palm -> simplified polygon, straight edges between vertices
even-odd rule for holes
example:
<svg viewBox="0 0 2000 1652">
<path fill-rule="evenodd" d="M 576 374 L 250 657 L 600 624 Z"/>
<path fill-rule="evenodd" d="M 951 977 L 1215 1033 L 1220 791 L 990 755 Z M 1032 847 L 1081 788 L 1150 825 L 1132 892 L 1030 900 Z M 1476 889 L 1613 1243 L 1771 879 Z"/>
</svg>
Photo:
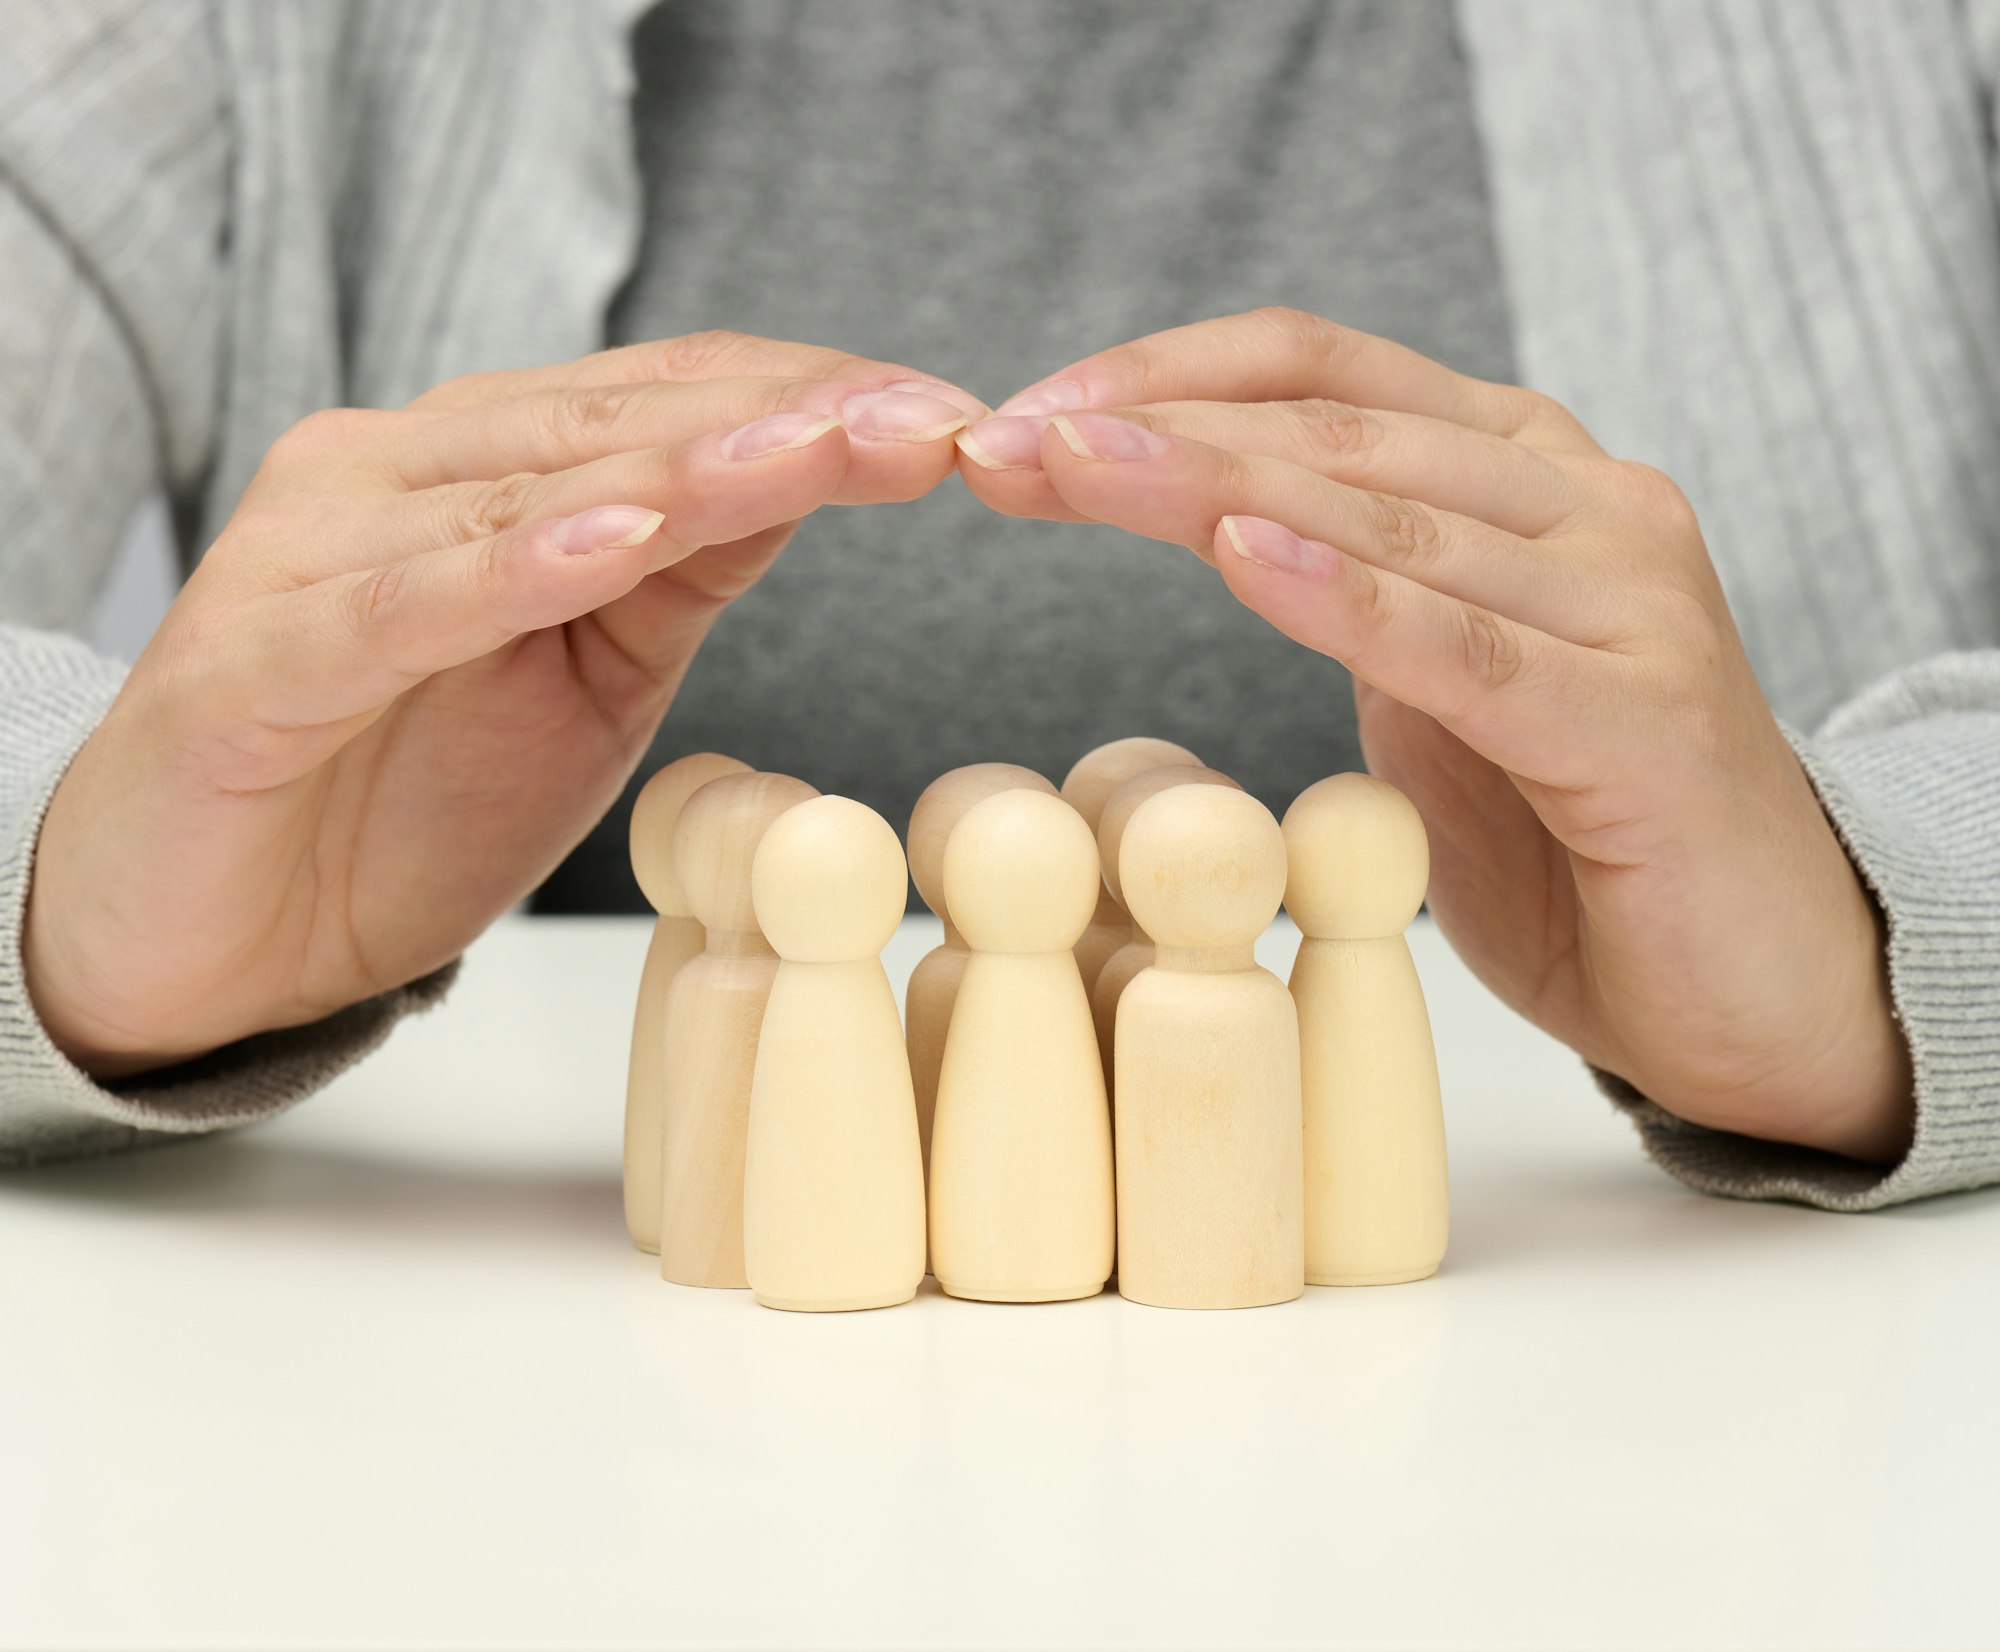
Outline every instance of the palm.
<svg viewBox="0 0 2000 1652">
<path fill-rule="evenodd" d="M 921 497 L 953 468 L 952 436 L 982 404 L 940 380 L 813 346 L 707 333 L 626 348 L 555 367 L 451 380 L 400 412 L 328 408 L 281 435 L 104 718 L 62 778 L 43 822 L 22 957 L 45 1027 L 59 1048 L 99 1076 L 142 1071 L 278 1026 L 305 1023 L 437 968 L 546 875 L 611 803 L 642 752 L 716 612 L 758 578 L 800 520 L 832 501 L 877 503 Z"/>
<path fill-rule="evenodd" d="M 429 679 L 344 750 L 316 804 L 317 826 L 304 834 L 335 873 L 320 889 L 311 921 L 316 933 L 336 938 L 330 956 L 340 960 L 339 936 L 394 936 L 398 955 L 370 956 L 358 948 L 345 964 L 351 978 L 329 990 L 350 1000 L 427 971 L 452 956 L 499 911 L 537 884 L 610 804 L 645 743 L 649 725 L 632 715 L 613 715 L 586 673 L 588 620 L 521 639 L 488 658 Z M 425 920 L 412 926 L 408 914 L 421 910 Z"/>
<path fill-rule="evenodd" d="M 1650 847 L 1657 825 L 1634 794 L 1549 791 L 1478 756 L 1429 717 L 1370 689 L 1360 688 L 1361 731 L 1371 767 L 1410 794 L 1432 831 L 1431 911 L 1455 949 L 1504 1002 L 1599 1065 L 1618 1071 L 1648 1071 L 1665 1094 L 1685 1088 L 1706 1093 L 1737 1081 L 1744 1013 L 1785 983 L 1783 970 L 1740 941 L 1731 949 L 1720 934 L 1746 890 L 1726 880 L 1710 909 L 1687 900 L 1685 890 L 1703 874 L 1668 837 L 1665 848 Z M 1603 843 L 1621 859 L 1599 861 L 1576 847 Z"/>
<path fill-rule="evenodd" d="M 752 583 L 790 535 L 790 527 L 736 545 L 710 548 L 585 618 L 522 636 L 478 660 L 432 676 L 402 696 L 299 778 L 244 800 L 199 859 L 218 882 L 212 909 L 240 915 L 236 932 L 207 927 L 194 956 L 180 948 L 185 976 L 221 999 L 270 1004 L 272 958 L 284 960 L 287 1019 L 308 1020 L 434 970 L 459 953 L 499 912 L 534 888 L 609 808 L 646 746 L 685 666 L 663 671 L 638 663 L 675 632 L 685 632 L 689 654 L 719 605 Z M 169 928 L 180 923 L 191 889 L 185 886 L 160 917 Z M 337 730 L 307 731 L 308 743 L 342 738 Z M 259 868 L 254 888 L 244 889 L 244 868 Z"/>
<path fill-rule="evenodd" d="M 1473 752 L 1432 718 L 1357 682 L 1356 701 L 1363 747 L 1371 769 L 1409 794 L 1429 826 L 1432 870 L 1428 905 L 1441 930 L 1476 973 L 1509 1005 L 1556 1036 L 1572 1041 L 1584 1024 L 1587 990 L 1582 963 L 1579 903 L 1572 857 L 1536 815 L 1513 776 Z"/>
</svg>

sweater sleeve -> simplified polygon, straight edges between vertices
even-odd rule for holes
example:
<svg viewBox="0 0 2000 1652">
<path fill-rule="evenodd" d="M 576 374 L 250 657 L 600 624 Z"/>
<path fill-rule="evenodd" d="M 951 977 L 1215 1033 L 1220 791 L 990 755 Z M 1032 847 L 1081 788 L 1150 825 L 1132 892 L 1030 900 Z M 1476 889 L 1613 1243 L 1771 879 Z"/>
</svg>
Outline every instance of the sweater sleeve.
<svg viewBox="0 0 2000 1652">
<path fill-rule="evenodd" d="M 72 640 L 0 625 L 0 1165 L 118 1150 L 164 1134 L 199 1133 L 267 1118 L 309 1095 L 382 1042 L 402 1015 L 435 1003 L 451 980 L 451 968 L 305 1027 L 259 1035 L 187 1063 L 104 1087 L 66 1060 L 46 1036 L 23 981 L 20 942 L 39 823 L 61 775 L 116 694 L 123 671 Z"/>
<path fill-rule="evenodd" d="M 40 822 L 65 769 L 117 695 L 124 670 L 75 641 L 135 507 L 156 490 L 184 499 L 210 463 L 223 336 L 229 143 L 206 14 L 199 6 L 84 0 L 74 6 L 7 8 L 9 50 L 0 56 L 0 458 L 0 999 L 0 1164 L 110 1150 L 161 1132 L 188 1133 L 262 1118 L 303 1097 L 380 1041 L 402 1013 L 436 999 L 449 971 L 306 1027 L 254 1038 L 183 1065 L 103 1088 L 67 1061 L 46 1037 L 27 989 L 20 947 Z"/>
<path fill-rule="evenodd" d="M 1816 734 L 1792 741 L 1833 825 L 1886 918 L 1888 966 L 1894 1006 L 1911 1050 L 1917 1110 L 1913 1143 L 1903 1161 L 1885 1169 L 1810 1150 L 1708 1129 L 1676 1119 L 1619 1081 L 1600 1074 L 1604 1086 L 1635 1124 L 1653 1160 L 1691 1186 L 1727 1196 L 1792 1200 L 1832 1210 L 1859 1211 L 2000 1181 L 2000 649 L 1946 655 L 1897 673 L 1840 709 Z"/>
</svg>

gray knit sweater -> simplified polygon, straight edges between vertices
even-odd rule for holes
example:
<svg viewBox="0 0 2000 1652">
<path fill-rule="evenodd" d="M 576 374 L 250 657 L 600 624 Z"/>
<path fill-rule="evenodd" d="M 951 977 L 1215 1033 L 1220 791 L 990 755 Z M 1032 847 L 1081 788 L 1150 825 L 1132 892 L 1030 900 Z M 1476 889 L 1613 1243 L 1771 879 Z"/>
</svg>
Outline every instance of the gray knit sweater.
<svg viewBox="0 0 2000 1652">
<path fill-rule="evenodd" d="M 1914 1055 L 1920 1118 L 1911 1154 L 1889 1172 L 1679 1124 L 1633 1094 L 1620 1097 L 1659 1162 L 1701 1188 L 1860 1209 L 2000 1178 L 2000 214 L 1995 201 L 1992 89 L 2000 61 L 2000 5 L 1933 0 L 1600 5 L 1594 0 L 1462 0 L 1460 8 L 1522 378 L 1572 406 L 1609 449 L 1658 464 L 1694 499 L 1766 690 L 1789 724 L 1830 816 L 1889 917 L 1891 982 Z M 309 1093 L 438 989 L 427 984 L 109 1091 L 70 1067 L 42 1035 L 20 978 L 19 937 L 37 827 L 50 793 L 116 690 L 119 671 L 60 634 L 78 628 L 133 504 L 164 486 L 193 545 L 220 524 L 270 439 L 309 410 L 334 403 L 396 404 L 453 372 L 561 358 L 594 348 L 638 231 L 621 17 L 584 5 L 96 1 L 6 8 L 0 72 L 0 627 L 0 1155 L 21 1161 L 263 1118 Z"/>
</svg>

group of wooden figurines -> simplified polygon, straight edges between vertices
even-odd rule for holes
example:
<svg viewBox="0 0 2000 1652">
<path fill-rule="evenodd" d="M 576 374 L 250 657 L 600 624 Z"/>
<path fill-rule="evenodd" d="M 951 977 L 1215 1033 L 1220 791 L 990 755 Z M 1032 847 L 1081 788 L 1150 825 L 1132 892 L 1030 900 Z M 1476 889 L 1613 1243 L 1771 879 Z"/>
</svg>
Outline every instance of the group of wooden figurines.
<svg viewBox="0 0 2000 1652">
<path fill-rule="evenodd" d="M 1095 1296 L 1114 1274 L 1123 1297 L 1164 1308 L 1241 1308 L 1296 1299 L 1307 1285 L 1397 1284 L 1436 1272 L 1447 1237 L 1446 1155 L 1435 1058 L 1424 1000 L 1403 934 L 1425 897 L 1429 856 L 1422 821 L 1400 791 L 1364 774 L 1339 774 L 1309 787 L 1279 820 L 1231 781 L 1171 742 L 1134 737 L 1096 748 L 1056 788 L 1035 771 L 996 762 L 952 770 L 918 799 L 905 852 L 889 822 L 860 803 L 709 753 L 668 764 L 641 791 L 630 828 L 634 873 L 659 918 L 639 990 L 625 1124 L 625 1208 L 632 1239 L 681 1285 L 748 1288 L 770 1308 L 831 1311 L 890 1306 L 913 1298 L 928 1268 L 950 1296 L 1011 1303 Z M 909 978 L 906 1034 L 879 956 L 900 923 L 910 876 L 945 933 Z M 1282 901 L 1304 935 L 1287 989 L 1252 954 Z"/>
</svg>

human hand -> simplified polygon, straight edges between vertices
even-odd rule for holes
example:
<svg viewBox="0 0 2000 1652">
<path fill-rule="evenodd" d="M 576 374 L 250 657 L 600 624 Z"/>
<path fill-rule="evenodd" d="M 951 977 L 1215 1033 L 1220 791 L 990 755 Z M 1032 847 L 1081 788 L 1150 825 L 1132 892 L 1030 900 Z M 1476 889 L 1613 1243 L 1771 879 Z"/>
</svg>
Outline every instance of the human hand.
<svg viewBox="0 0 2000 1652">
<path fill-rule="evenodd" d="M 1881 1162 L 1901 1156 L 1913 1127 L 1910 1059 L 1891 1007 L 1879 918 L 1756 683 L 1690 506 L 1664 475 L 1607 457 L 1560 405 L 1525 390 L 1465 378 L 1411 351 L 1296 311 L 1266 310 L 1169 331 L 1089 357 L 1022 393 L 959 437 L 967 485 L 1002 512 L 1095 521 L 1196 549 L 1238 599 L 1291 637 L 1349 667 L 1369 766 L 1410 794 L 1431 832 L 1433 913 L 1456 949 L 1505 1002 L 1662 1106 L 1693 1122 Z"/>
<path fill-rule="evenodd" d="M 549 872 L 616 798 L 718 612 L 760 576 L 802 516 L 824 503 L 909 500 L 951 473 L 951 435 L 980 404 L 960 390 L 892 365 L 735 334 L 706 334 L 607 352 L 557 367 L 452 380 L 400 411 L 329 410 L 282 436 L 56 792 L 40 834 L 23 945 L 29 988 L 42 1022 L 64 1053 L 100 1077 L 161 1065 L 262 1030 L 306 1022 L 438 968 Z"/>
</svg>

